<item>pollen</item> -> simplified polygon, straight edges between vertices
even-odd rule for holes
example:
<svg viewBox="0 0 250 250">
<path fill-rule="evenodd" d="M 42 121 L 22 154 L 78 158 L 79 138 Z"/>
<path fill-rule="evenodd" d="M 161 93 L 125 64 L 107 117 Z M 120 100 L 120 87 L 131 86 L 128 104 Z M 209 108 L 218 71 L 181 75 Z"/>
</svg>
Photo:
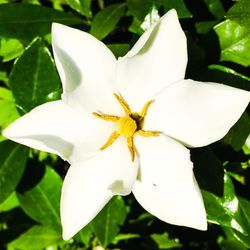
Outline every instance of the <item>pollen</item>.
<svg viewBox="0 0 250 250">
<path fill-rule="evenodd" d="M 153 100 L 151 100 L 144 105 L 142 109 L 141 113 L 132 112 L 129 106 L 125 100 L 118 94 L 114 93 L 114 96 L 124 111 L 126 115 L 121 117 L 117 116 L 108 114 L 101 114 L 93 111 L 93 115 L 100 119 L 107 121 L 115 122 L 116 124 L 115 130 L 110 136 L 106 143 L 99 149 L 103 150 L 110 146 L 120 136 L 126 137 L 128 147 L 131 157 L 132 161 L 134 161 L 136 149 L 134 143 L 134 134 L 137 133 L 140 135 L 145 137 L 158 136 L 161 134 L 156 131 L 149 131 L 143 130 L 143 122 L 149 107 L 153 102 Z"/>
</svg>

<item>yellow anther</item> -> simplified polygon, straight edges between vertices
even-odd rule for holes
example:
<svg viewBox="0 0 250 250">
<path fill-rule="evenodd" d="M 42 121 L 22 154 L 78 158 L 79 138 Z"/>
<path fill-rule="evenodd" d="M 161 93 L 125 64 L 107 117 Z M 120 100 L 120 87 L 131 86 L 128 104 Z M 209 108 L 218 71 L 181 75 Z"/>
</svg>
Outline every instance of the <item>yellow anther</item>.
<svg viewBox="0 0 250 250">
<path fill-rule="evenodd" d="M 133 139 L 133 137 L 129 137 L 128 139 L 127 137 L 127 142 L 129 151 L 131 156 L 132 161 L 134 161 L 135 153 L 135 149 Z"/>
<path fill-rule="evenodd" d="M 99 149 L 102 150 L 103 150 L 112 144 L 119 136 L 120 135 L 116 132 L 113 132 L 106 143 Z"/>
<path fill-rule="evenodd" d="M 112 115 L 100 114 L 96 112 L 93 112 L 92 114 L 97 117 L 104 120 L 109 121 L 117 122 L 120 118 L 120 117 Z"/>
<path fill-rule="evenodd" d="M 133 120 L 130 116 L 126 116 L 121 118 L 120 118 L 118 122 L 116 124 L 116 132 L 121 135 L 125 137 L 126 138 L 133 136 L 136 130 L 137 130 L 137 126 L 135 120 Z"/>
<path fill-rule="evenodd" d="M 153 100 L 151 100 L 145 104 L 140 114 L 140 117 L 143 118 L 145 117 L 148 109 L 151 104 L 152 104 Z"/>
<path fill-rule="evenodd" d="M 146 137 L 150 137 L 154 136 L 155 137 L 160 135 L 160 133 L 155 131 L 147 131 L 143 130 L 139 130 L 137 131 L 139 135 Z"/>
<path fill-rule="evenodd" d="M 114 95 L 117 100 L 122 107 L 126 114 L 127 115 L 128 115 L 132 114 L 131 110 L 129 106 L 126 102 L 122 97 L 115 93 L 114 94 Z"/>
</svg>

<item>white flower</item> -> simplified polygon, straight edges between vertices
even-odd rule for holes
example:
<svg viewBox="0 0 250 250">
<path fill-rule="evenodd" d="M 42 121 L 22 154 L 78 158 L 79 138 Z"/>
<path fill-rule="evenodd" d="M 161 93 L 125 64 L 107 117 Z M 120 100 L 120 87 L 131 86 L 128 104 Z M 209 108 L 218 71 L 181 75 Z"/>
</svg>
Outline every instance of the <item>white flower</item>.
<svg viewBox="0 0 250 250">
<path fill-rule="evenodd" d="M 64 181 L 61 200 L 61 215 L 64 239 L 68 239 L 89 223 L 114 195 L 127 195 L 132 191 L 137 200 L 146 210 L 165 222 L 205 230 L 207 229 L 206 215 L 201 194 L 193 173 L 189 150 L 182 144 L 194 147 L 204 146 L 222 138 L 239 118 L 248 104 L 250 97 L 249 92 L 219 84 L 198 82 L 184 79 L 187 62 L 186 38 L 180 26 L 175 9 L 171 10 L 143 34 L 128 54 L 117 60 L 106 46 L 89 34 L 60 24 L 53 24 L 52 37 L 54 55 L 63 86 L 62 100 L 46 103 L 36 108 L 13 123 L 4 131 L 4 135 L 10 139 L 37 149 L 57 154 L 72 164 Z"/>
</svg>

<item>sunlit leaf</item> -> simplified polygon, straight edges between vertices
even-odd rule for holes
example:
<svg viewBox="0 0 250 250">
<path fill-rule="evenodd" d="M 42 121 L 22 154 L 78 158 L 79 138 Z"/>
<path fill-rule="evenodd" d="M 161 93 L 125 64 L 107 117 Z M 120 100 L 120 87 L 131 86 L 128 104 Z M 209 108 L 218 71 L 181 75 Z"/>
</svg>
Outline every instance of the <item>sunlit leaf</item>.
<svg viewBox="0 0 250 250">
<path fill-rule="evenodd" d="M 230 20 L 227 20 L 215 26 L 215 30 L 218 36 L 220 44 L 221 52 L 221 61 L 229 61 L 234 62 L 240 64 L 244 66 L 249 66 L 250 64 L 250 36 L 249 29 L 238 24 Z"/>
<path fill-rule="evenodd" d="M 49 167 L 47 167 L 43 177 L 39 183 L 33 187 L 29 188 L 27 187 L 23 187 L 18 190 L 17 196 L 21 206 L 24 211 L 33 219 L 41 224 L 45 226 L 49 226 L 54 229 L 58 232 L 61 232 L 61 226 L 59 210 L 60 196 L 62 184 L 62 180 L 54 170 Z M 32 174 L 26 173 L 26 177 L 24 181 L 27 185 L 29 184 L 27 181 Z M 34 169 L 33 171 L 39 171 Z"/>
<path fill-rule="evenodd" d="M 153 234 L 149 236 L 155 241 L 159 249 L 169 249 L 182 247 L 178 239 L 170 239 L 168 234 L 166 233 L 162 233 L 164 234 Z"/>
<path fill-rule="evenodd" d="M 92 0 L 66 0 L 67 4 L 73 9 L 83 15 L 87 17 L 88 18 L 92 17 L 91 6 L 91 4 Z"/>
<path fill-rule="evenodd" d="M 93 228 L 96 235 L 103 246 L 105 247 L 113 241 L 113 240 L 117 235 L 119 233 L 120 227 L 124 222 L 126 218 L 127 212 L 126 207 L 122 198 L 118 196 L 114 198 L 113 198 L 98 215 L 94 220 L 92 223 Z"/>
<path fill-rule="evenodd" d="M 244 215 L 239 203 L 239 199 L 237 198 L 233 184 L 229 176 L 225 173 L 224 180 L 224 189 L 223 196 L 218 196 L 212 193 L 205 191 L 202 192 L 205 204 L 207 214 L 207 218 L 210 222 L 227 227 L 232 228 L 243 234 L 247 234 L 247 223 L 245 219 Z"/>
<path fill-rule="evenodd" d="M 249 0 L 240 0 L 230 8 L 228 12 L 226 13 L 225 17 L 238 23 L 241 25 L 245 26 L 248 28 L 249 28 L 250 22 L 250 9 Z"/>
<path fill-rule="evenodd" d="M 1 151 L 0 158 L 0 203 L 1 203 L 7 198 L 8 198 L 15 189 L 21 178 L 24 171 L 25 165 L 28 155 L 28 148 L 10 141 L 5 141 L 0 143 L 0 153 Z"/>
<path fill-rule="evenodd" d="M 0 5 L 0 32 L 1 36 L 8 38 L 15 38 L 24 40 L 29 41 L 37 36 L 43 36 L 51 32 L 51 26 L 52 22 L 56 22 L 64 24 L 71 25 L 82 23 L 80 18 L 71 14 L 45 7 L 37 5 L 29 4 L 23 4 L 13 3 L 11 4 L 4 4 Z"/>
<path fill-rule="evenodd" d="M 43 43 L 41 39 L 37 38 L 28 46 L 23 54 L 16 62 L 14 66 L 10 75 L 9 84 L 14 96 L 16 101 L 16 105 L 20 108 L 22 112 L 28 112 L 33 108 L 52 99 L 51 96 L 52 93 L 59 90 L 61 86 L 60 80 L 55 67 L 53 59 L 49 51 Z"/>
<path fill-rule="evenodd" d="M 2 38 L 0 41 L 0 57 L 2 57 L 2 61 L 5 62 L 12 60 L 16 58 L 22 54 L 24 49 L 23 45 L 19 40 L 15 39 L 6 39 Z"/>
<path fill-rule="evenodd" d="M 11 242 L 8 246 L 8 249 L 33 250 L 44 249 L 44 248 L 52 245 L 57 243 L 57 242 L 61 240 L 61 236 L 60 234 L 49 227 L 41 226 L 34 226 L 28 230 L 15 240 Z"/>
<path fill-rule="evenodd" d="M 0 212 L 4 212 L 12 209 L 18 206 L 19 204 L 18 200 L 16 196 L 16 193 L 14 192 L 1 204 L 0 205 Z"/>
<path fill-rule="evenodd" d="M 112 4 L 114 5 L 110 5 L 104 9 L 99 12 L 98 13 L 94 18 L 91 27 L 90 33 L 96 37 L 97 38 L 101 40 L 104 38 L 111 32 L 115 29 L 116 25 L 124 14 L 126 9 L 126 5 L 124 4 Z"/>
</svg>

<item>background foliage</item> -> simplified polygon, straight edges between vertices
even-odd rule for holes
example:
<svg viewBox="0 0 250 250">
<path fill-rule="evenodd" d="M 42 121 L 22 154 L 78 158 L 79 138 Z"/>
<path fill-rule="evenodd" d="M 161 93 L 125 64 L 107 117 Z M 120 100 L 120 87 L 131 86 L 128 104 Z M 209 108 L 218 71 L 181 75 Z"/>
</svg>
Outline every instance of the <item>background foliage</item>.
<svg viewBox="0 0 250 250">
<path fill-rule="evenodd" d="M 6 140 L 0 135 L 0 249 L 37 250 L 121 249 L 127 250 L 140 249 L 150 250 L 165 249 L 243 250 L 250 249 L 250 159 L 250 120 L 249 115 L 246 111 L 237 123 L 222 140 L 209 146 L 190 150 L 195 167 L 195 173 L 203 194 L 209 223 L 209 228 L 207 232 L 169 225 L 160 221 L 144 211 L 131 196 L 123 198 L 115 197 L 95 219 L 71 240 L 66 242 L 62 240 L 59 210 L 59 203 L 62 181 L 68 168 L 67 164 L 54 155 L 39 152 Z M 227 0 L 76 0 L 0 0 L 0 124 L 1 130 L 21 115 L 27 112 L 39 104 L 60 98 L 61 85 L 51 53 L 51 22 L 59 22 L 89 32 L 108 45 L 117 57 L 124 55 L 138 38 L 152 23 L 171 8 L 176 8 L 183 28 L 188 38 L 189 60 L 186 77 L 198 80 L 220 82 L 250 91 L 250 0 L 231 1 Z"/>
</svg>

